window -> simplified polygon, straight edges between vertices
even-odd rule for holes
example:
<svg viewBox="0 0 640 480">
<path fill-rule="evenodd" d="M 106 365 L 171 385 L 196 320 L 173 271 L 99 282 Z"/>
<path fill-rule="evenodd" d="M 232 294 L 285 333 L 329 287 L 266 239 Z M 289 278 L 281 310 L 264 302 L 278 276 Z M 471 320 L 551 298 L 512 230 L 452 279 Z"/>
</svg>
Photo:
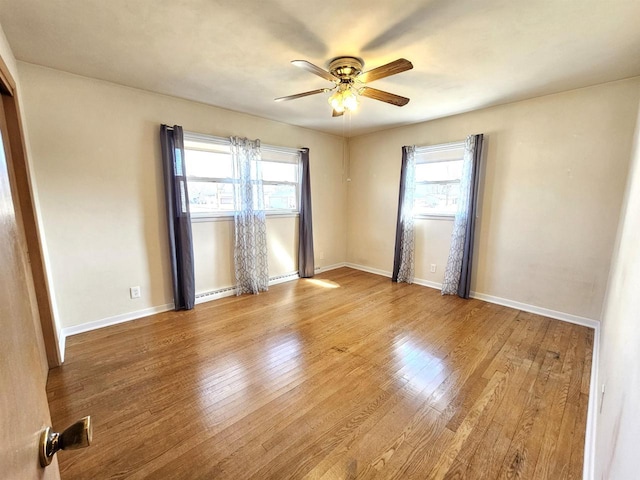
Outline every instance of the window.
<svg viewBox="0 0 640 480">
<path fill-rule="evenodd" d="M 189 203 L 192 217 L 211 217 L 232 215 L 234 210 L 233 199 L 234 171 L 229 140 L 190 132 L 184 132 L 185 162 L 189 195 Z M 262 172 L 265 207 L 267 214 L 298 213 L 299 191 L 299 162 L 300 156 L 298 150 L 270 146 L 262 144 L 260 167 Z"/>
<path fill-rule="evenodd" d="M 460 192 L 460 183 L 464 152 L 464 142 L 455 143 L 416 148 L 416 157 L 414 207 L 414 216 L 455 216 Z"/>
<path fill-rule="evenodd" d="M 262 159 L 261 164 L 262 170 L 265 206 L 267 212 L 294 212 L 298 213 L 299 186 L 300 184 L 299 171 L 299 163 L 300 155 L 298 151 L 294 153 L 281 151 L 267 147 L 262 149 Z"/>
</svg>

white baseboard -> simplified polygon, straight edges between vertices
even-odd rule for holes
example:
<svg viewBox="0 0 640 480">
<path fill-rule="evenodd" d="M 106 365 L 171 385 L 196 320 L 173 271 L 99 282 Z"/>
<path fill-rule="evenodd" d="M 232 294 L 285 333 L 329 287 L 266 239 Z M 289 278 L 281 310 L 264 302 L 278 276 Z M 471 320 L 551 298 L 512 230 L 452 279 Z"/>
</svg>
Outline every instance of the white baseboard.
<svg viewBox="0 0 640 480">
<path fill-rule="evenodd" d="M 275 277 L 271 277 L 269 281 L 270 286 L 288 282 L 291 281 L 296 280 L 300 278 L 298 272 L 296 271 L 297 272 L 293 272 Z"/>
<path fill-rule="evenodd" d="M 390 278 L 392 277 L 392 272 L 370 267 L 352 263 L 346 262 L 344 266 L 355 269 L 359 270 L 378 275 L 384 276 Z"/>
<path fill-rule="evenodd" d="M 314 272 L 315 274 L 324 272 L 347 266 L 347 264 L 343 262 L 344 263 L 340 263 L 329 265 L 322 267 L 316 267 Z"/>
<path fill-rule="evenodd" d="M 435 289 L 440 290 L 442 290 L 442 283 L 435 282 L 427 280 L 414 278 L 414 282 L 413 283 Z"/>
<path fill-rule="evenodd" d="M 392 272 L 384 270 L 351 263 L 346 263 L 345 266 L 351 268 L 386 277 L 391 278 L 392 276 Z M 423 279 L 414 278 L 413 283 L 431 288 L 438 289 L 442 289 L 442 284 Z"/>
<path fill-rule="evenodd" d="M 346 266 L 352 268 L 363 271 L 383 276 L 390 278 L 392 277 L 392 272 L 384 270 L 373 268 L 351 263 L 347 263 Z M 414 278 L 413 283 L 419 285 L 440 290 L 442 289 L 442 284 L 440 283 L 418 278 Z"/>
<path fill-rule="evenodd" d="M 122 323 L 171 310 L 174 308 L 174 303 L 162 305 L 148 308 L 106 318 L 69 327 L 65 327 L 61 329 L 60 343 L 63 353 L 66 342 L 66 337 L 98 329 Z"/>
<path fill-rule="evenodd" d="M 590 386 L 586 428 L 583 467 L 583 480 L 595 480 L 595 463 L 596 433 L 598 410 L 599 388 L 599 358 L 600 336 L 600 325 L 597 325 L 594 332 L 593 349 L 590 380 Z"/>
<path fill-rule="evenodd" d="M 599 327 L 599 321 L 558 311 L 553 310 L 499 297 L 471 291 L 470 294 L 471 298 L 482 300 L 487 302 L 509 307 L 516 309 L 567 322 L 584 326 L 595 329 Z M 345 266 L 359 270 L 391 278 L 392 272 L 347 262 Z M 442 289 L 442 283 L 416 278 L 412 283 L 436 289 Z"/>
<path fill-rule="evenodd" d="M 595 329 L 599 326 L 599 321 L 563 312 L 553 310 L 503 298 L 472 291 L 469 295 L 473 298 L 500 305 L 509 307 L 531 313 L 537 314 L 543 316 L 560 320 L 570 323 L 584 326 Z"/>
</svg>

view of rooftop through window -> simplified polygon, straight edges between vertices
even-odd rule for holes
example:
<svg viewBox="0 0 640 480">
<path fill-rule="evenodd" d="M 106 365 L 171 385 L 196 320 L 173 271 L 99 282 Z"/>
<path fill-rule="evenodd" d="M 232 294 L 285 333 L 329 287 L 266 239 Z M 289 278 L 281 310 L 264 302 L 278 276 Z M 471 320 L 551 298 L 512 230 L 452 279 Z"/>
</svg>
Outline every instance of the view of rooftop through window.
<svg viewBox="0 0 640 480">
<path fill-rule="evenodd" d="M 456 213 L 460 191 L 460 180 L 462 173 L 462 161 L 464 153 L 464 144 L 453 144 L 449 146 L 439 146 L 419 148 L 416 151 L 415 188 L 414 201 L 414 215 L 452 216 Z"/>
<path fill-rule="evenodd" d="M 185 142 L 185 162 L 187 174 L 190 208 L 192 215 L 199 217 L 231 215 L 234 210 L 233 200 L 235 179 L 233 163 L 229 145 L 224 145 L 201 138 L 196 141 L 190 140 L 186 137 Z M 262 151 L 262 158 L 258 165 L 254 165 L 255 169 L 260 168 L 262 174 L 265 208 L 268 213 L 298 213 L 299 181 L 299 154 L 295 152 L 273 150 L 269 148 Z"/>
</svg>

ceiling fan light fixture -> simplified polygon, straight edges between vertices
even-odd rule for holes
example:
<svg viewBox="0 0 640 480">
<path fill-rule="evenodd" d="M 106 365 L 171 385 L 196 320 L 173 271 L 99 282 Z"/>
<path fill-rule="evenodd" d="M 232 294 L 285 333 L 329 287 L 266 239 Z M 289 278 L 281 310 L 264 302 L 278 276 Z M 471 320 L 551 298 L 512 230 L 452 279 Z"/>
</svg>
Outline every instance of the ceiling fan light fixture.
<svg viewBox="0 0 640 480">
<path fill-rule="evenodd" d="M 328 102 L 335 111 L 341 113 L 345 110 L 342 104 L 342 98 L 340 90 L 336 91 L 328 98 Z"/>
<path fill-rule="evenodd" d="M 351 111 L 355 111 L 359 105 L 357 91 L 348 84 L 341 84 L 338 89 L 329 97 L 328 102 L 336 112 L 341 113 L 346 110 Z"/>
<path fill-rule="evenodd" d="M 359 103 L 357 95 L 352 88 L 348 88 L 343 94 L 343 104 L 345 108 L 350 111 L 355 111 L 357 108 Z"/>
</svg>

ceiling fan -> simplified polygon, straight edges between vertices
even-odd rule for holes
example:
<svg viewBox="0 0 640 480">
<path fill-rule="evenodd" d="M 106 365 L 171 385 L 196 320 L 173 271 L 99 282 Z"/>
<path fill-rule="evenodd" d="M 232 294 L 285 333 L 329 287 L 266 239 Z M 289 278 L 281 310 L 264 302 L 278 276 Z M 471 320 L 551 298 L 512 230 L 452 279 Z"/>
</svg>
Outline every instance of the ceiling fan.
<svg viewBox="0 0 640 480">
<path fill-rule="evenodd" d="M 295 60 L 290 63 L 294 65 L 317 75 L 336 84 L 332 87 L 319 89 L 288 96 L 276 98 L 275 101 L 286 101 L 327 92 L 335 92 L 328 98 L 333 110 L 334 117 L 343 115 L 345 110 L 351 111 L 356 109 L 358 104 L 358 96 L 363 96 L 398 106 L 404 106 L 409 102 L 409 98 L 404 97 L 376 89 L 364 84 L 412 69 L 412 63 L 404 58 L 399 59 L 385 65 L 363 72 L 364 62 L 360 58 L 348 56 L 333 58 L 329 64 L 329 72 L 305 60 Z"/>
</svg>

